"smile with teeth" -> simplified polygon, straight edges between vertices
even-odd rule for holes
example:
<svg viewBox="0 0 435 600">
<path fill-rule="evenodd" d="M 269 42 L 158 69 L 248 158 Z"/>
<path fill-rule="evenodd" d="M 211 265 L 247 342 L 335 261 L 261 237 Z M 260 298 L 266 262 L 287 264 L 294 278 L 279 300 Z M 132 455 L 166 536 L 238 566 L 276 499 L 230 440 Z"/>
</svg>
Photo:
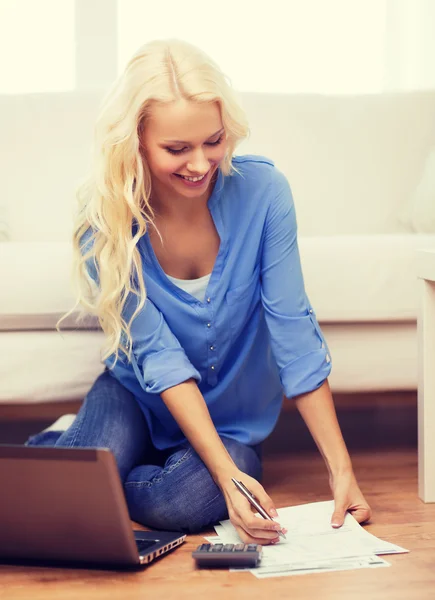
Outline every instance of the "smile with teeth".
<svg viewBox="0 0 435 600">
<path fill-rule="evenodd" d="M 176 174 L 180 177 L 188 181 L 195 182 L 201 181 L 207 174 L 207 173 L 199 177 L 190 177 L 179 174 Z"/>
</svg>

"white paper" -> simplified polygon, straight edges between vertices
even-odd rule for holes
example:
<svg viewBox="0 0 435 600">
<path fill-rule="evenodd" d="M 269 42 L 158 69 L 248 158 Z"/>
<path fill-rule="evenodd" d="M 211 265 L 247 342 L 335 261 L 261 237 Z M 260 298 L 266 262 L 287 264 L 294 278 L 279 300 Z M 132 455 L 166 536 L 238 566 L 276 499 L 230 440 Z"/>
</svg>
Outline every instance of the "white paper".
<svg viewBox="0 0 435 600">
<path fill-rule="evenodd" d="M 349 558 L 307 562 L 302 561 L 298 563 L 278 565 L 267 567 L 260 566 L 259 568 L 250 570 L 257 578 L 279 577 L 293 575 L 297 575 L 318 573 L 366 568 L 372 568 L 387 567 L 391 565 L 382 558 L 375 555 L 370 557 L 353 558 Z"/>
<path fill-rule="evenodd" d="M 347 513 L 342 527 L 337 529 L 331 527 L 330 521 L 334 508 L 333 501 L 308 504 L 278 509 L 278 523 L 287 529 L 286 539 L 280 538 L 280 542 L 274 545 L 264 546 L 260 566 L 250 571 L 257 577 L 276 576 L 360 568 L 376 568 L 390 565 L 385 560 L 376 558 L 377 554 L 388 554 L 409 552 L 404 548 L 379 539 L 362 528 L 351 514 Z M 215 527 L 221 543 L 240 543 L 241 541 L 232 523 L 228 520 Z"/>
</svg>

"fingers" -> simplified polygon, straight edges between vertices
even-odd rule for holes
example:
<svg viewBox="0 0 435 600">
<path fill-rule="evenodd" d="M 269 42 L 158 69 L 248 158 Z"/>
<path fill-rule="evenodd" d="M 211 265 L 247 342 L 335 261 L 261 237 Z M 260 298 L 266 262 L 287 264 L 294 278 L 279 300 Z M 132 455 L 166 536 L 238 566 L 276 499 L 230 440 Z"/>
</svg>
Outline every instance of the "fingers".
<svg viewBox="0 0 435 600">
<path fill-rule="evenodd" d="M 249 544 L 256 544 L 265 545 L 274 544 L 279 542 L 279 537 L 275 532 L 273 537 L 267 538 L 263 537 L 265 530 L 253 530 L 249 533 L 241 526 L 234 525 L 239 536 L 244 543 Z"/>
<path fill-rule="evenodd" d="M 242 540 L 246 543 L 254 543 L 264 545 L 279 542 L 279 536 L 278 531 L 282 530 L 280 523 L 254 514 L 255 510 L 245 496 L 233 486 L 229 486 L 226 490 L 227 498 L 227 504 L 229 511 L 230 519 Z M 278 515 L 272 499 L 267 495 L 263 487 L 254 479 L 243 473 L 239 479 L 271 518 L 276 518 Z"/>
<path fill-rule="evenodd" d="M 244 543 L 255 543 L 265 545 L 279 541 L 278 531 L 281 530 L 285 533 L 287 531 L 281 529 L 281 525 L 279 523 L 254 516 L 252 512 L 248 509 L 247 511 L 240 511 L 238 515 L 233 517 L 232 521 Z"/>
<path fill-rule="evenodd" d="M 251 490 L 259 502 L 269 515 L 273 518 L 277 517 L 278 515 L 273 501 L 260 484 L 254 480 L 254 484 L 251 483 Z"/>
<path fill-rule="evenodd" d="M 330 483 L 334 498 L 334 511 L 330 521 L 333 528 L 341 527 L 345 520 L 347 511 L 356 519 L 358 523 L 362 523 L 368 521 L 371 517 L 372 512 L 359 487 L 352 471 L 344 475 L 340 475 L 331 479 Z"/>
<path fill-rule="evenodd" d="M 265 539 L 269 541 L 277 539 L 279 540 L 279 536 L 277 531 L 270 531 L 259 529 L 252 529 L 248 532 L 254 537 L 260 539 Z"/>
<path fill-rule="evenodd" d="M 346 513 L 346 509 L 343 505 L 339 505 L 335 504 L 335 509 L 331 518 L 331 524 L 333 528 L 338 528 L 342 526 L 344 522 Z"/>
<path fill-rule="evenodd" d="M 267 539 L 269 540 L 273 539 L 278 536 L 278 531 L 281 530 L 281 526 L 277 523 L 271 521 L 267 521 L 256 517 L 252 518 L 247 518 L 240 524 L 245 530 L 248 534 L 254 537 Z"/>
<path fill-rule="evenodd" d="M 332 527 L 337 528 L 341 527 L 344 523 L 346 512 L 349 512 L 356 519 L 358 523 L 362 523 L 368 521 L 371 517 L 371 510 L 369 506 L 362 506 L 345 508 L 344 505 L 337 505 L 336 503 L 334 512 L 331 518 L 331 523 Z"/>
<path fill-rule="evenodd" d="M 349 511 L 352 515 L 357 521 L 359 523 L 363 523 L 369 521 L 372 513 L 370 508 L 368 506 L 366 507 L 360 507 L 355 510 L 350 509 Z"/>
</svg>

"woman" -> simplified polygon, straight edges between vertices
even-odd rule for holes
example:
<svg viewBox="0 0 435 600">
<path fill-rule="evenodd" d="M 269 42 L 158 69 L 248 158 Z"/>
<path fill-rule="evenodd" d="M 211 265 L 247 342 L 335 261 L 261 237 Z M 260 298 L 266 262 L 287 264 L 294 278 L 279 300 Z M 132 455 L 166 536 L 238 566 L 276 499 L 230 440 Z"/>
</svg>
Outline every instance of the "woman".
<svg viewBox="0 0 435 600">
<path fill-rule="evenodd" d="M 72 425 L 65 431 L 44 432 L 29 440 L 30 444 L 109 447 L 115 455 L 132 519 L 154 528 L 197 531 L 229 516 L 243 541 L 253 543 L 277 543 L 280 523 L 257 518 L 231 480 L 239 479 L 255 494 L 272 517 L 277 515 L 273 502 L 261 485 L 261 442 L 271 433 L 279 415 L 283 393 L 295 402 L 324 458 L 335 503 L 331 524 L 339 528 L 348 509 L 360 523 L 370 518 L 370 509 L 357 484 L 336 417 L 327 377 L 331 369 L 329 352 L 304 288 L 297 243 L 295 208 L 287 181 L 266 157 L 234 156 L 235 146 L 249 133 L 245 118 L 225 77 L 211 60 L 197 49 L 181 41 L 156 42 L 140 47 L 106 98 L 97 122 L 93 176 L 80 192 L 81 206 L 74 239 L 80 303 L 98 316 L 107 340 L 104 357 L 108 369 L 96 381 Z"/>
</svg>

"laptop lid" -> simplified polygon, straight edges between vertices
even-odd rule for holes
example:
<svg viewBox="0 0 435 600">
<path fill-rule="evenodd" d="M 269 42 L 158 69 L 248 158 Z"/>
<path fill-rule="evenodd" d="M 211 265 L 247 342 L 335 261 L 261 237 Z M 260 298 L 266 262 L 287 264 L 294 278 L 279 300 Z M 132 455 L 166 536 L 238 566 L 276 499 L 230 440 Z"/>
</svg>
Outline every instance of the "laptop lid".
<svg viewBox="0 0 435 600">
<path fill-rule="evenodd" d="M 133 532 L 116 463 L 112 453 L 106 449 L 59 448 L 0 445 L 0 560 L 22 559 L 26 560 L 72 562 L 123 566 L 145 564 L 184 541 L 185 535 L 175 532 Z M 136 539 L 154 542 L 150 544 L 142 543 L 144 550 L 139 553 Z"/>
</svg>

